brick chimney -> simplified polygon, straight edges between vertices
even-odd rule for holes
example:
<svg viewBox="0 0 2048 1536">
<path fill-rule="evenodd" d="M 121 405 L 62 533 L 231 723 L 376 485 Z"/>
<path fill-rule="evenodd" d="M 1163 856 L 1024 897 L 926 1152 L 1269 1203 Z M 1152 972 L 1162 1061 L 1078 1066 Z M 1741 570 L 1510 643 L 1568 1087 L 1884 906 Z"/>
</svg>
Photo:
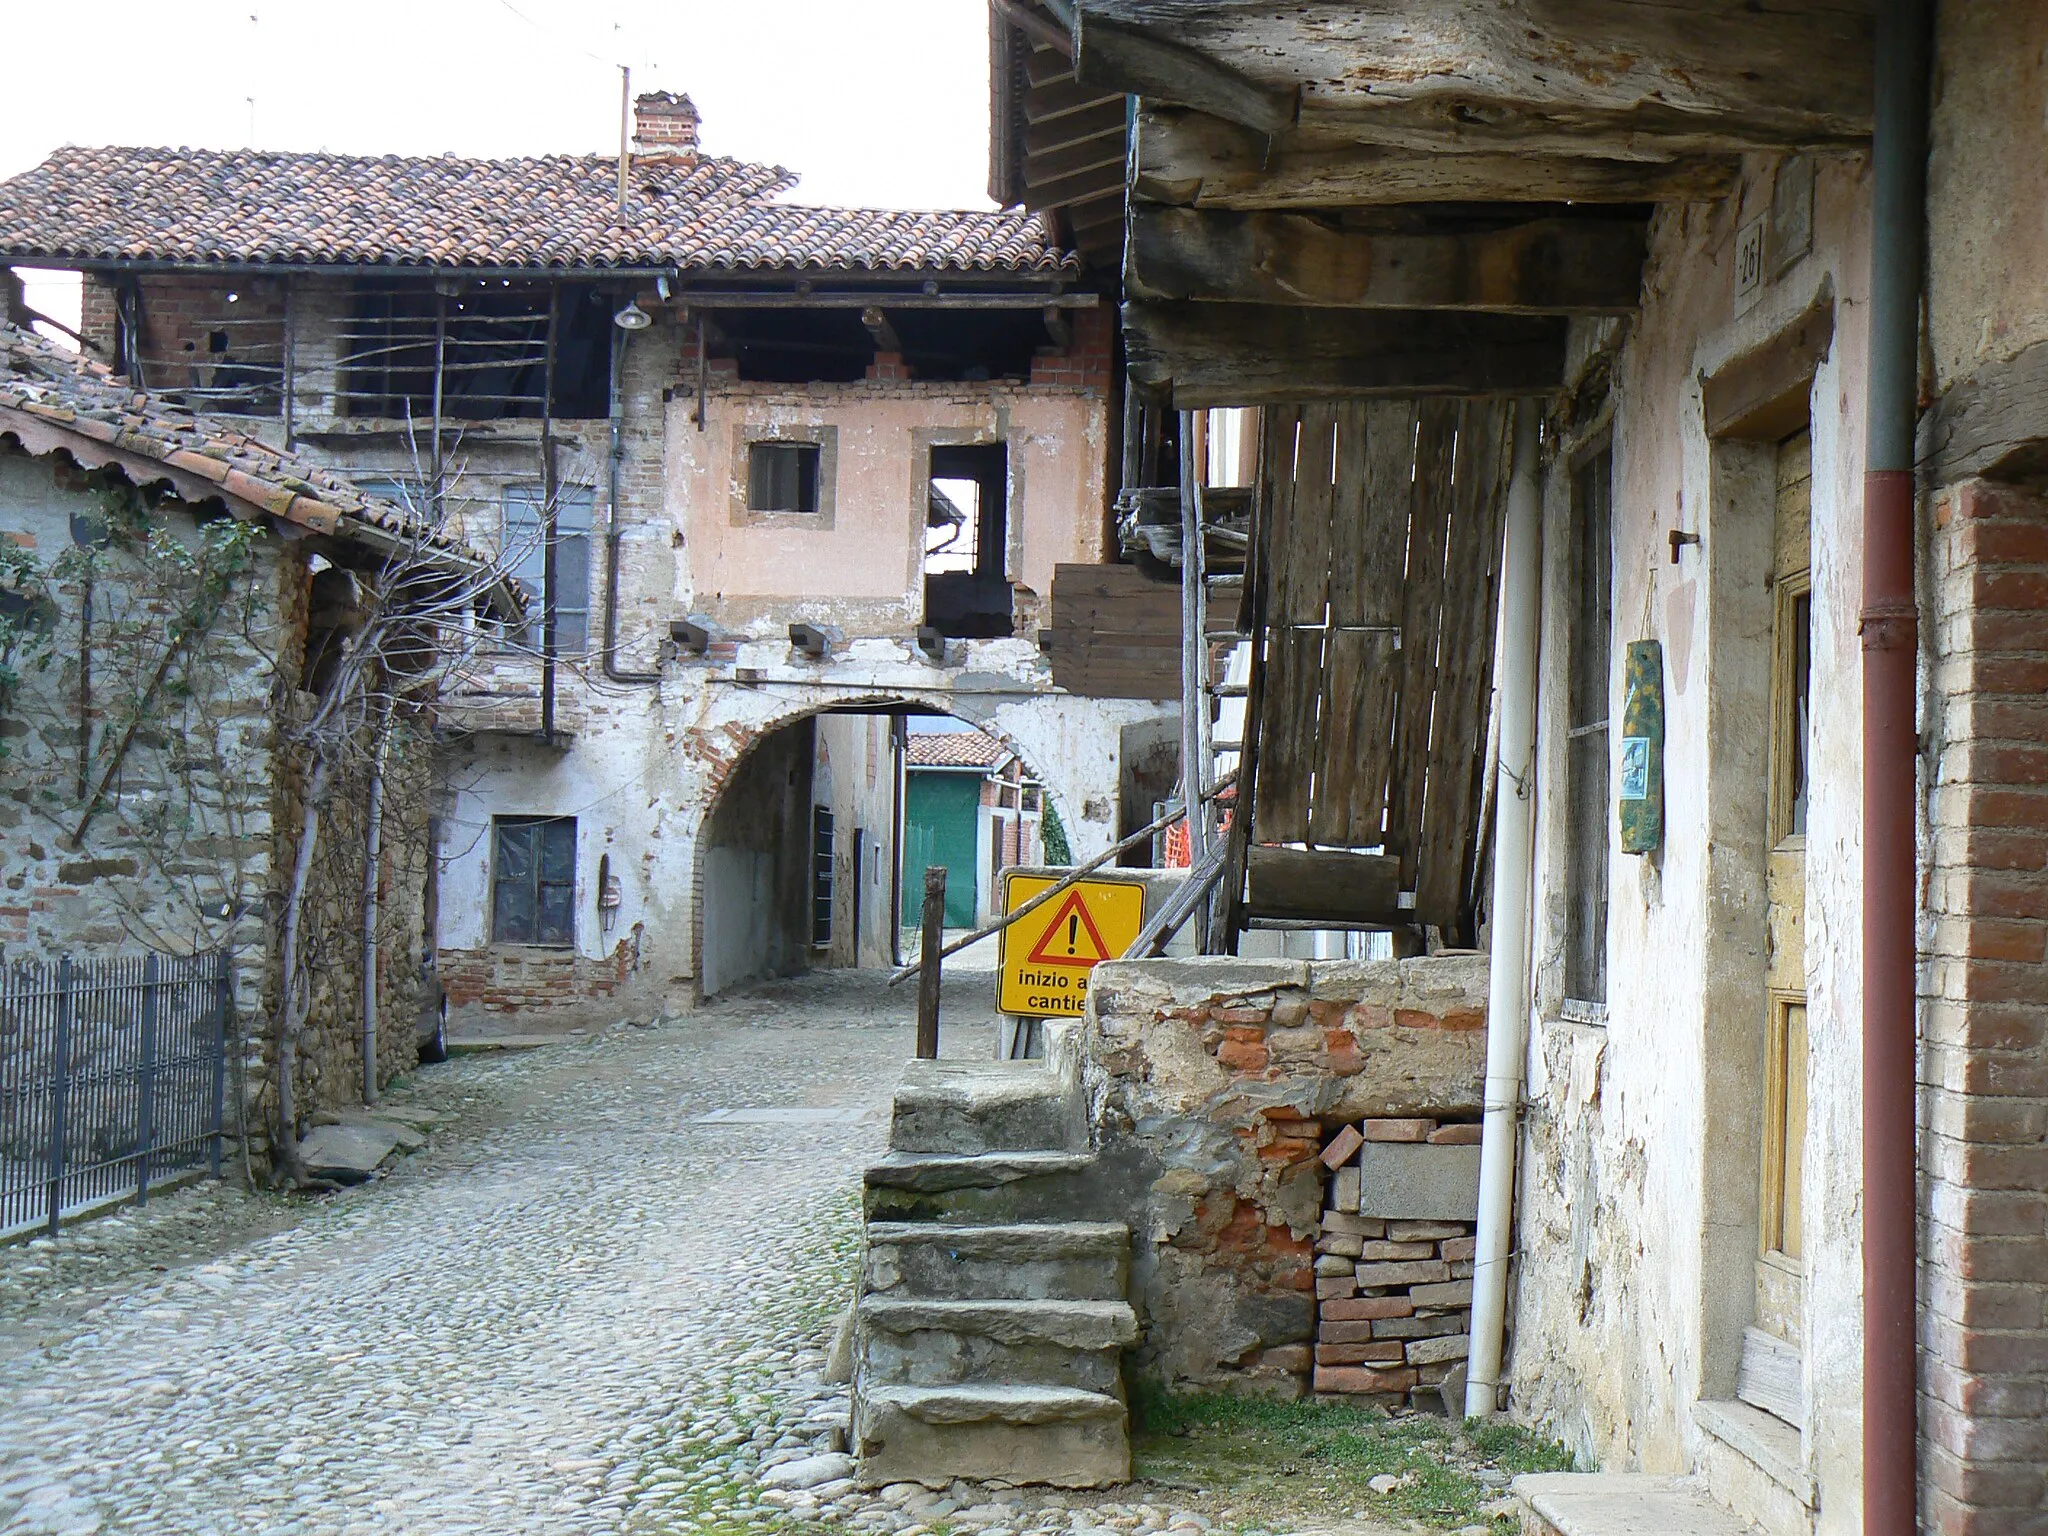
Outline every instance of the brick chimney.
<svg viewBox="0 0 2048 1536">
<path fill-rule="evenodd" d="M 638 95 L 635 100 L 633 149 L 638 156 L 695 156 L 698 151 L 699 114 L 688 96 L 661 91 Z"/>
</svg>

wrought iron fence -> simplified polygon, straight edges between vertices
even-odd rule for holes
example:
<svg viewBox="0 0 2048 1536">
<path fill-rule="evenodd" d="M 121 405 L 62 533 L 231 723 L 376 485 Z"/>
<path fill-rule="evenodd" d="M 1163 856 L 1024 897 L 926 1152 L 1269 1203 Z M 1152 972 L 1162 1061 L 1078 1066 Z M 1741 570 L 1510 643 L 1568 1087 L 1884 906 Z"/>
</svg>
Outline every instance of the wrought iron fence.
<svg viewBox="0 0 2048 1536">
<path fill-rule="evenodd" d="M 0 970 L 0 1239 L 42 1226 L 54 1233 L 65 1216 L 128 1196 L 145 1204 L 151 1185 L 204 1164 L 219 1174 L 225 1089 L 225 1034 L 233 978 L 228 957 L 224 952 L 185 957 L 156 955 L 91 961 L 15 962 Z"/>
</svg>

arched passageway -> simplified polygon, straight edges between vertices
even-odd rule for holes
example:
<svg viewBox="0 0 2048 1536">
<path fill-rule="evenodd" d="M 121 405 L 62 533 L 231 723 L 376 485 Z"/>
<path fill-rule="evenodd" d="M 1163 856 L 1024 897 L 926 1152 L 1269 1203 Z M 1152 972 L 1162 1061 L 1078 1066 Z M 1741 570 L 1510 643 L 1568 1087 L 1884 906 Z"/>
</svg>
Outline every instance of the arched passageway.
<svg viewBox="0 0 2048 1536">
<path fill-rule="evenodd" d="M 1043 781 L 1015 744 L 982 725 L 940 712 L 924 700 L 884 699 L 807 711 L 762 731 L 725 775 L 702 822 L 697 863 L 698 990 L 709 997 L 743 982 L 816 968 L 891 965 L 899 955 L 901 929 L 921 919 L 922 872 L 929 863 L 948 868 L 947 926 L 964 928 L 987 916 L 998 900 L 1000 870 L 1045 859 L 1047 821 L 1060 825 Z"/>
</svg>

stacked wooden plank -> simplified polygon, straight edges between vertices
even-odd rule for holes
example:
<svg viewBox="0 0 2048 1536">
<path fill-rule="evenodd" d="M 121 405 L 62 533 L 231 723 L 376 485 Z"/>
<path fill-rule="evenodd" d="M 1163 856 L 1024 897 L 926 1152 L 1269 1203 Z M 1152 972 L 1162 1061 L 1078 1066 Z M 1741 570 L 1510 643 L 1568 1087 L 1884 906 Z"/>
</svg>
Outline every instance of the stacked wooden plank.
<svg viewBox="0 0 2048 1536">
<path fill-rule="evenodd" d="M 1133 565 L 1056 565 L 1052 593 L 1050 657 L 1055 685 L 1080 696 L 1106 698 L 1169 699 L 1179 697 L 1181 624 L 1179 585 L 1152 580 Z"/>
<path fill-rule="evenodd" d="M 1317 1326 L 1313 1379 L 1315 1392 L 1367 1399 L 1380 1406 L 1440 1406 L 1446 1377 L 1462 1374 L 1468 1353 L 1476 1225 L 1478 1124 L 1420 1118 L 1374 1119 L 1341 1127 L 1324 1148 L 1323 1161 L 1331 1171 L 1316 1249 Z"/>
</svg>

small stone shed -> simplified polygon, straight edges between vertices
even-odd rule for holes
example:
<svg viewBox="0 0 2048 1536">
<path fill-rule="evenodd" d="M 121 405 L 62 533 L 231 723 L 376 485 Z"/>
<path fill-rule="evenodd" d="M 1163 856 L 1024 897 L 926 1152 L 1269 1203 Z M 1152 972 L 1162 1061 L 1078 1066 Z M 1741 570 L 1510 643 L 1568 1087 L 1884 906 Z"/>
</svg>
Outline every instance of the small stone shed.
<svg viewBox="0 0 2048 1536">
<path fill-rule="evenodd" d="M 229 950 L 236 978 L 228 1120 L 263 1155 L 276 1122 L 281 902 L 298 849 L 307 778 L 295 731 L 318 706 L 327 673 L 373 606 L 410 600 L 379 585 L 401 568 L 409 579 L 469 583 L 485 594 L 477 625 L 516 615 L 519 599 L 483 558 L 407 509 L 360 493 L 343 478 L 129 388 L 106 370 L 13 326 L 0 326 L 0 810 L 0 957 Z M 411 694 L 392 683 L 378 870 L 366 887 L 367 751 L 336 771 L 302 905 L 309 1008 L 296 1032 L 295 1119 L 363 1095 L 365 906 L 376 907 L 376 1082 L 414 1066 L 421 945 L 432 882 L 429 818 L 436 790 L 432 699 Z M 416 644 L 431 651 L 441 639 L 422 630 Z"/>
</svg>

